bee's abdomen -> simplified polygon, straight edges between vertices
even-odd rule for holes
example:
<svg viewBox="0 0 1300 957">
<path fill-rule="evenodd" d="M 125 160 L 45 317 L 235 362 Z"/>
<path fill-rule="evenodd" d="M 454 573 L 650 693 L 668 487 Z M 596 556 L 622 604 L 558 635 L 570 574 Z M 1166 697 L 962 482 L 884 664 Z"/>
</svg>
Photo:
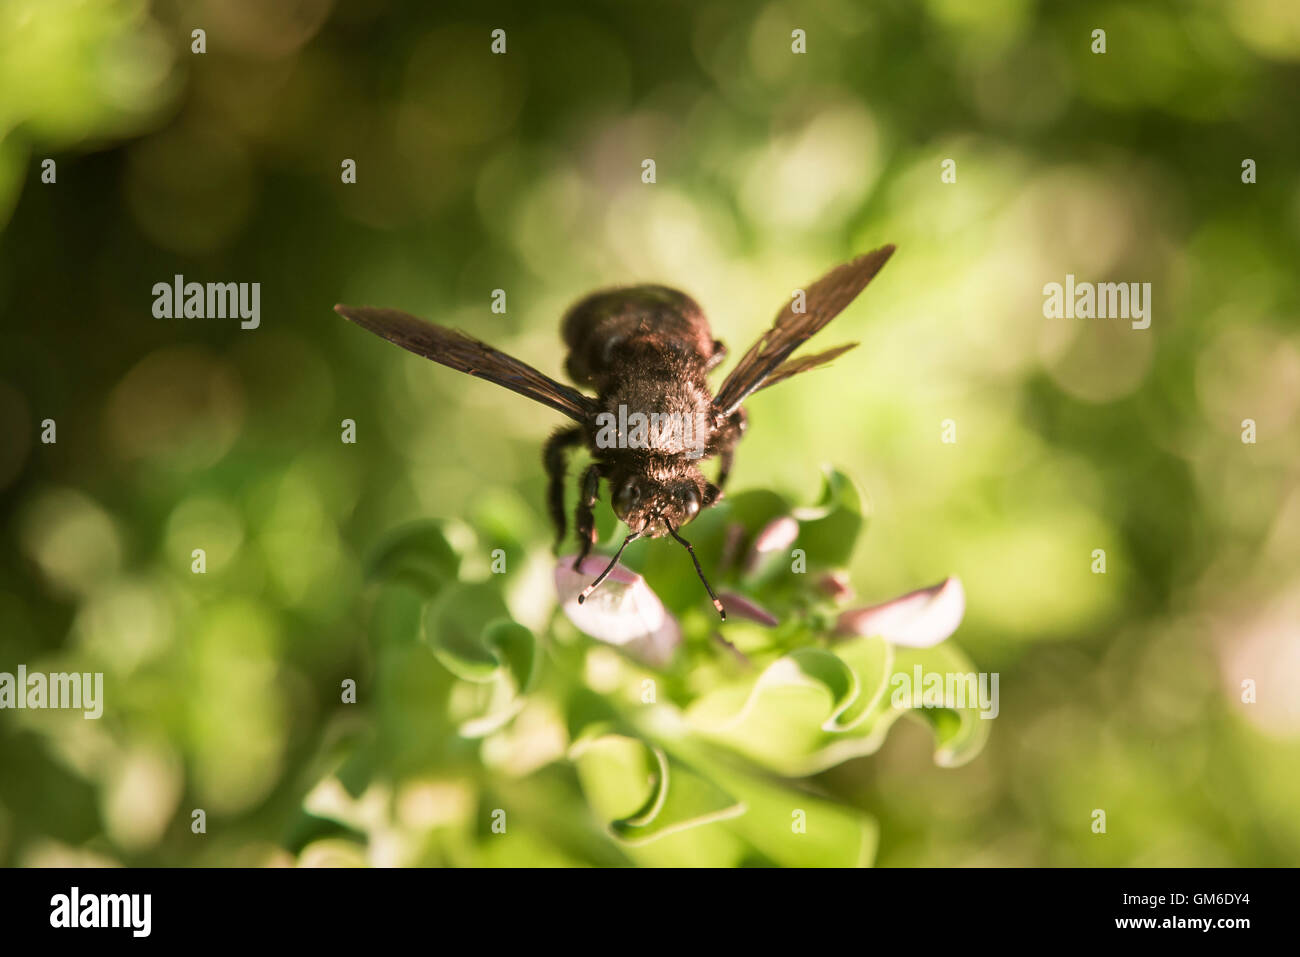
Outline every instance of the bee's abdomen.
<svg viewBox="0 0 1300 957">
<path fill-rule="evenodd" d="M 563 339 L 569 350 L 565 368 L 576 383 L 599 387 L 611 374 L 624 374 L 633 362 L 639 372 L 674 371 L 706 363 L 714 349 L 714 342 L 702 311 L 696 302 L 684 293 L 662 286 L 637 286 L 594 293 L 573 306 L 564 317 L 562 328 Z"/>
</svg>

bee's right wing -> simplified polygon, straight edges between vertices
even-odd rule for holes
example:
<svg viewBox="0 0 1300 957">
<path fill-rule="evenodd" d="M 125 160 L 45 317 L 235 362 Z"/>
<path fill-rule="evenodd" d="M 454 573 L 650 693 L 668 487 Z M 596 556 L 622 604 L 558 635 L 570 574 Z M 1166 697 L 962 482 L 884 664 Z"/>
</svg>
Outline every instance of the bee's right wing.
<svg viewBox="0 0 1300 957">
<path fill-rule="evenodd" d="M 791 359 L 784 362 L 765 378 L 755 392 L 760 391 L 794 375 L 820 366 L 831 361 L 846 352 L 856 347 L 859 343 L 848 343 L 820 353 Z"/>
<path fill-rule="evenodd" d="M 595 401 L 572 388 L 555 381 L 529 365 L 459 331 L 424 321 L 404 312 L 392 309 L 335 305 L 336 312 L 373 333 L 411 352 L 470 375 L 488 380 L 552 408 L 583 424 L 587 424 L 595 413 Z"/>
<path fill-rule="evenodd" d="M 772 326 L 745 354 L 723 382 L 714 399 L 714 407 L 722 417 L 731 416 L 747 396 L 770 382 L 793 352 L 840 313 L 869 283 L 893 254 L 895 248 L 891 243 L 834 268 L 807 289 L 804 312 L 796 312 L 793 303 L 788 303 L 777 316 Z M 817 363 L 790 364 L 781 378 L 786 378 Z"/>
</svg>

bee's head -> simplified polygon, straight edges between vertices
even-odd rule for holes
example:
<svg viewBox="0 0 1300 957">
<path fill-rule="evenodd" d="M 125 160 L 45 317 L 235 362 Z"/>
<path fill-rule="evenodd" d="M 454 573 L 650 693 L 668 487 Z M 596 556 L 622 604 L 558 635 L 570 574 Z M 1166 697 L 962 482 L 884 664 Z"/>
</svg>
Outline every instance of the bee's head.
<svg viewBox="0 0 1300 957">
<path fill-rule="evenodd" d="M 616 516 L 633 531 L 649 537 L 660 537 L 668 533 L 666 522 L 677 528 L 687 524 L 701 511 L 708 497 L 710 489 L 702 474 L 693 465 L 688 472 L 679 472 L 661 479 L 644 473 L 628 473 L 617 476 L 612 484 L 612 506 Z"/>
<path fill-rule="evenodd" d="M 578 604 L 582 603 L 613 569 L 628 544 L 641 537 L 656 538 L 669 534 L 689 552 L 696 571 L 721 619 L 726 620 L 726 610 L 707 581 L 692 545 L 678 534 L 678 528 L 690 522 L 704 508 L 716 501 L 721 493 L 718 487 L 708 482 L 696 466 L 677 463 L 658 468 L 621 469 L 610 476 L 613 508 L 618 518 L 628 525 L 630 532 L 603 573 L 578 596 Z"/>
</svg>

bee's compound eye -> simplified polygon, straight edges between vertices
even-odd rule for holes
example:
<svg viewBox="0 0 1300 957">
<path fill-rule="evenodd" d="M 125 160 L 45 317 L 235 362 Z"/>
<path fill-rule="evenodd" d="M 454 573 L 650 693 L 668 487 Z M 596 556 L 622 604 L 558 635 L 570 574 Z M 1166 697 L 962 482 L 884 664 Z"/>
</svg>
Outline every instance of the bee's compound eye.
<svg viewBox="0 0 1300 957">
<path fill-rule="evenodd" d="M 686 520 L 690 520 L 697 515 L 701 507 L 701 499 L 697 490 L 692 486 L 685 486 L 678 494 L 678 500 Z"/>
<path fill-rule="evenodd" d="M 628 479 L 616 492 L 613 501 L 613 508 L 620 519 L 624 519 L 637 505 L 641 499 L 641 490 L 635 479 Z"/>
</svg>

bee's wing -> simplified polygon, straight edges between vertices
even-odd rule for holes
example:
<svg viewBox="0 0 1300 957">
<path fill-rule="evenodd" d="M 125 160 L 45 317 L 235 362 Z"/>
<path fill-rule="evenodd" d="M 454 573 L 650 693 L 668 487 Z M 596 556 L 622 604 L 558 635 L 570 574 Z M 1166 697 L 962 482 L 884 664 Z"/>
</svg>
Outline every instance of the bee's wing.
<svg viewBox="0 0 1300 957">
<path fill-rule="evenodd" d="M 802 313 L 794 312 L 794 302 L 787 304 L 777 316 L 772 327 L 748 350 L 723 383 L 714 400 L 715 409 L 723 416 L 733 413 L 746 397 L 766 384 L 795 349 L 826 325 L 854 299 L 879 271 L 896 248 L 891 244 L 861 256 L 832 270 L 807 289 Z M 792 368 L 780 377 L 785 378 L 818 363 L 809 362 Z"/>
<path fill-rule="evenodd" d="M 421 320 L 409 314 L 393 309 L 336 305 L 334 310 L 349 320 L 411 352 L 470 375 L 488 380 L 559 411 L 581 423 L 586 423 L 594 413 L 594 401 L 572 388 L 555 381 L 529 365 L 461 332 Z"/>
<path fill-rule="evenodd" d="M 858 345 L 858 343 L 848 343 L 820 353 L 791 359 L 783 363 L 765 378 L 754 392 L 767 388 L 794 375 L 817 367 L 829 362 Z"/>
</svg>

